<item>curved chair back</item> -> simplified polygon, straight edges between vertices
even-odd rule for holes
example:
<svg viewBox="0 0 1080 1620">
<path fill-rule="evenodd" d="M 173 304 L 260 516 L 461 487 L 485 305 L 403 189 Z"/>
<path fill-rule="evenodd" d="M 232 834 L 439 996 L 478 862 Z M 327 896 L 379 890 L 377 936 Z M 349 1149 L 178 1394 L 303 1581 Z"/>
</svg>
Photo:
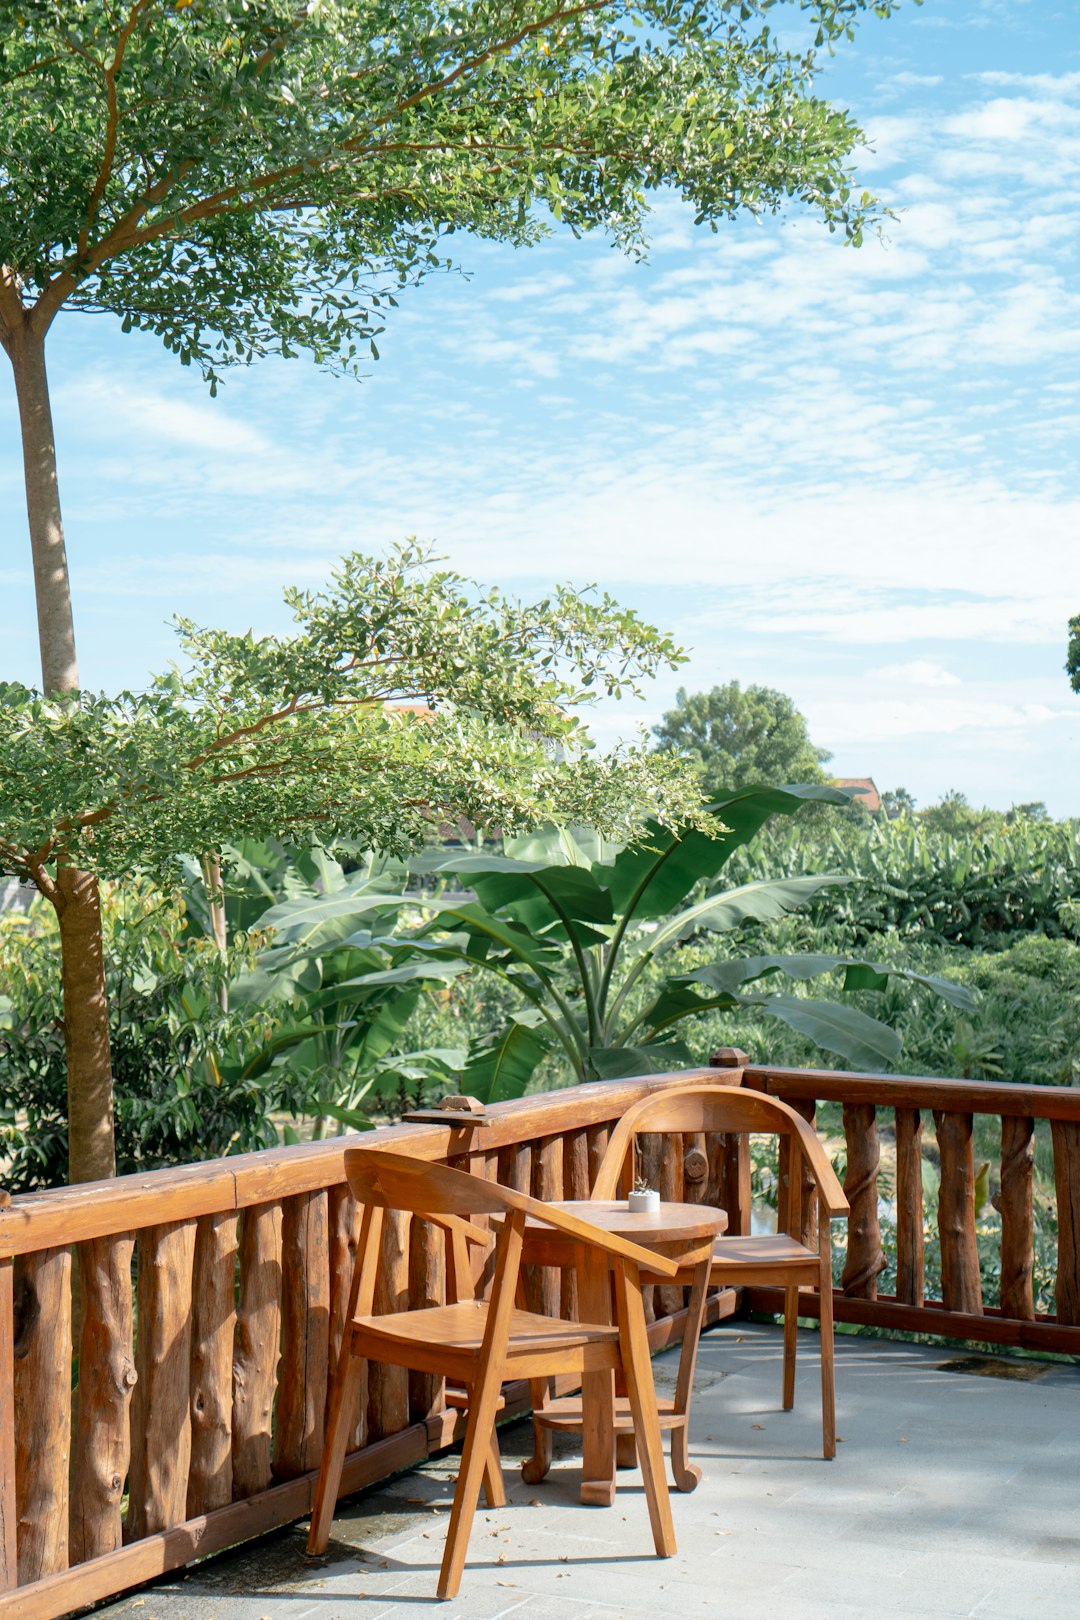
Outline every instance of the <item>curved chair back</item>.
<svg viewBox="0 0 1080 1620">
<path fill-rule="evenodd" d="M 771 1134 L 796 1140 L 816 1183 L 820 1200 L 831 1217 L 848 1211 L 848 1201 L 814 1129 L 786 1103 L 758 1092 L 727 1086 L 694 1085 L 660 1090 L 644 1098 L 623 1116 L 611 1136 L 592 1190 L 593 1197 L 608 1199 L 616 1197 L 636 1135 L 640 1133 L 672 1133 Z"/>
</svg>

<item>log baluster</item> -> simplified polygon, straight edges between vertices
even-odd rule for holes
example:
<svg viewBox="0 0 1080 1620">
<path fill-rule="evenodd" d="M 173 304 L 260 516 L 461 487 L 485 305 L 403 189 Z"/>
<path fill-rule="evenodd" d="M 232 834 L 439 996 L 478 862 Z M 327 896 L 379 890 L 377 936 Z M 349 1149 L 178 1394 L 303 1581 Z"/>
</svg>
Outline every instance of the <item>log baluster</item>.
<svg viewBox="0 0 1080 1620">
<path fill-rule="evenodd" d="M 80 1242 L 77 1249 L 82 1308 L 79 1354 L 78 1412 L 74 1438 L 70 1514 L 70 1563 L 75 1564 L 119 1550 L 123 1541 L 122 1502 L 131 1452 L 130 1406 L 137 1379 L 134 1351 L 132 1265 L 135 1235 L 123 1233 Z"/>
<path fill-rule="evenodd" d="M 850 1206 L 847 1255 L 842 1278 L 843 1292 L 852 1298 L 877 1299 L 877 1277 L 887 1263 L 881 1246 L 877 1188 L 880 1148 L 874 1104 L 844 1104 L 843 1119 L 847 1151 L 847 1169 L 844 1181 L 844 1191 Z"/>
<path fill-rule="evenodd" d="M 409 1274 L 408 1301 L 411 1309 L 423 1309 L 443 1305 L 446 1295 L 444 1234 L 430 1222 L 413 1218 L 409 1238 Z M 422 1421 L 445 1407 L 445 1379 L 430 1373 L 410 1371 L 408 1385 L 409 1412 L 411 1422 Z"/>
<path fill-rule="evenodd" d="M 995 1201 L 1001 1216 L 1001 1257 L 1000 1308 L 1005 1316 L 1033 1321 L 1035 1315 L 1033 1292 L 1034 1227 L 1033 1210 L 1034 1140 L 1034 1119 L 1022 1116 L 1003 1116 L 1002 1123 L 1000 1174 L 1000 1191 Z"/>
<path fill-rule="evenodd" d="M 387 1209 L 384 1215 L 380 1254 L 373 1309 L 376 1315 L 404 1310 L 408 1307 L 409 1287 L 409 1230 L 411 1217 L 407 1212 Z M 396 1433 L 409 1425 L 409 1370 L 373 1361 L 368 1363 L 368 1389 L 367 1434 L 369 1443 Z"/>
<path fill-rule="evenodd" d="M 14 1272 L 14 1358 L 15 1466 L 19 1584 L 24 1584 L 68 1568 L 72 1329 L 71 1250 L 56 1248 L 18 1257 Z"/>
<path fill-rule="evenodd" d="M 287 1480 L 319 1467 L 322 1454 L 328 1378 L 330 1294 L 328 1238 L 328 1197 L 325 1190 L 297 1195 L 284 1201 L 282 1213 L 282 1334 L 273 1464 L 274 1477 Z"/>
<path fill-rule="evenodd" d="M 545 1201 L 557 1201 L 562 1197 L 563 1177 L 563 1141 L 561 1135 L 543 1139 L 534 1145 L 532 1157 L 532 1196 Z M 559 1315 L 561 1295 L 561 1279 L 558 1267 L 529 1267 L 525 1282 L 526 1295 L 530 1309 L 544 1315 L 555 1317 Z"/>
<path fill-rule="evenodd" d="M 678 1133 L 668 1133 L 660 1137 L 659 1174 L 658 1179 L 661 1202 L 683 1203 L 683 1153 L 682 1136 Z M 661 1285 L 655 1291 L 655 1308 L 659 1316 L 672 1316 L 682 1310 L 685 1304 L 684 1291 L 681 1286 Z"/>
<path fill-rule="evenodd" d="M 234 1496 L 240 1501 L 269 1487 L 272 1476 L 271 1445 L 273 1403 L 277 1382 L 281 1327 L 282 1267 L 282 1209 L 279 1203 L 266 1203 L 244 1209 L 239 1222 L 240 1289 L 234 1340 L 232 1458 Z"/>
<path fill-rule="evenodd" d="M 972 1114 L 935 1111 L 934 1115 L 940 1159 L 940 1179 L 938 1221 L 941 1256 L 943 1303 L 946 1309 L 971 1314 L 982 1314 L 981 1282 L 975 1227 L 975 1185 Z"/>
<path fill-rule="evenodd" d="M 329 1189 L 328 1215 L 330 1304 L 329 1345 L 329 1366 L 332 1379 L 344 1343 L 360 1227 L 361 1211 L 346 1182 Z M 367 1383 L 366 1364 L 361 1373 L 361 1384 L 353 1425 L 347 1446 L 349 1452 L 360 1448 L 365 1442 Z M 328 1386 L 327 1415 L 329 1408 L 329 1390 Z"/>
<path fill-rule="evenodd" d="M 191 1518 L 232 1501 L 232 1444 L 233 1354 L 236 1314 L 237 1215 L 231 1211 L 201 1217 L 197 1225 L 193 1269 L 190 1390 L 191 1406 L 191 1455 L 187 1495 L 187 1515 Z"/>
<path fill-rule="evenodd" d="M 1080 1124 L 1055 1120 L 1052 1124 L 1052 1133 L 1058 1228 L 1056 1299 L 1057 1318 L 1061 1324 L 1080 1325 Z"/>
<path fill-rule="evenodd" d="M 795 1235 L 805 1246 L 816 1249 L 818 1228 L 817 1191 L 816 1184 L 805 1157 L 800 1153 L 798 1157 L 800 1168 L 800 1183 L 797 1193 L 798 1220 L 793 1230 Z M 811 1099 L 788 1098 L 788 1104 L 810 1125 L 811 1129 L 816 1129 L 816 1102 Z"/>
<path fill-rule="evenodd" d="M 683 1195 L 686 1202 L 700 1204 L 707 1202 L 709 1166 L 706 1138 L 705 1133 L 687 1133 L 682 1136 Z"/>
<path fill-rule="evenodd" d="M 136 1382 L 131 1411 L 132 1449 L 129 1476 L 129 1505 L 124 1538 L 130 1542 L 183 1521 L 185 1517 L 191 1446 L 190 1371 L 191 1360 L 192 1282 L 196 1221 L 164 1223 L 140 1230 L 137 1241 L 137 1292 Z"/>
<path fill-rule="evenodd" d="M 586 1134 L 588 1145 L 589 1182 L 590 1194 L 595 1182 L 610 1139 L 611 1128 L 608 1123 L 588 1127 Z"/>
<path fill-rule="evenodd" d="M 924 1229 L 922 1163 L 922 1118 L 919 1109 L 897 1108 L 895 1112 L 896 1160 L 897 1299 L 920 1308 L 924 1300 Z"/>
<path fill-rule="evenodd" d="M 9 1257 L 0 1260 L 0 1592 L 14 1587 L 18 1584 L 16 1455 L 14 1377 L 15 1329 L 13 1262 Z"/>
<path fill-rule="evenodd" d="M 743 1133 L 722 1135 L 715 1139 L 721 1144 L 719 1170 L 719 1198 L 715 1200 L 728 1212 L 728 1230 L 730 1234 L 749 1235 L 751 1230 L 751 1212 L 752 1206 L 750 1145 L 748 1135 Z"/>
<path fill-rule="evenodd" d="M 563 1198 L 567 1200 L 588 1200 L 590 1189 L 587 1131 L 580 1129 L 564 1133 L 563 1139 Z M 575 1321 L 578 1317 L 578 1279 L 575 1267 L 564 1267 L 561 1274 L 561 1315 L 566 1319 Z"/>
<path fill-rule="evenodd" d="M 652 1190 L 662 1191 L 663 1164 L 665 1141 L 664 1136 L 658 1133 L 640 1133 L 635 1140 L 635 1160 L 630 1185 L 640 1179 Z M 664 1313 L 659 1291 L 655 1286 L 647 1285 L 641 1290 L 647 1323 L 651 1323 Z"/>
</svg>

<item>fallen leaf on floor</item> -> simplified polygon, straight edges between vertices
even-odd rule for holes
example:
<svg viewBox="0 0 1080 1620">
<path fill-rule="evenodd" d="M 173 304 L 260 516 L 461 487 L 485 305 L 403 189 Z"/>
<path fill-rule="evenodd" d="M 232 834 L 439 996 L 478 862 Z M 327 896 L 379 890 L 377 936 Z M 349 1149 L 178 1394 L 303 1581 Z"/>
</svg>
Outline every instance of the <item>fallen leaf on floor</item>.
<svg viewBox="0 0 1080 1620">
<path fill-rule="evenodd" d="M 501 1587 L 516 1587 L 516 1583 L 504 1581 L 497 1581 L 497 1585 Z"/>
<path fill-rule="evenodd" d="M 750 1426 L 755 1430 L 762 1431 L 765 1429 L 765 1424 L 755 1423 Z"/>
<path fill-rule="evenodd" d="M 533 1498 L 529 1500 L 527 1505 L 534 1506 L 542 1506 L 540 1499 Z"/>
</svg>

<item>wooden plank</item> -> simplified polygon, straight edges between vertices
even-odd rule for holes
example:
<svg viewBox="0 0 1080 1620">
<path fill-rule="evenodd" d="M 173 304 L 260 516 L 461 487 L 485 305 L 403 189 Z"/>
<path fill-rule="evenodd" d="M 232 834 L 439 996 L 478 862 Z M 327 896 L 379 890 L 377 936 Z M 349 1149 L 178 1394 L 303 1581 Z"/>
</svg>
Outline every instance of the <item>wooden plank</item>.
<svg viewBox="0 0 1080 1620">
<path fill-rule="evenodd" d="M 197 1558 L 204 1558 L 307 1516 L 310 1512 L 318 1473 L 314 1470 L 299 1478 L 127 1545 L 120 1550 L 19 1589 L 0 1594 L 0 1620 L 53 1620 L 179 1568 Z M 345 1459 L 340 1494 L 349 1495 L 424 1460 L 428 1453 L 425 1425 L 420 1424 Z"/>
<path fill-rule="evenodd" d="M 877 1181 L 880 1158 L 880 1147 L 874 1105 L 862 1103 L 844 1103 L 843 1118 L 847 1150 L 847 1169 L 844 1181 L 844 1192 L 849 1201 L 848 1246 L 842 1281 L 845 1296 L 870 1299 L 876 1298 L 878 1275 L 886 1263 L 881 1244 L 878 1211 Z"/>
<path fill-rule="evenodd" d="M 356 1134 L 315 1142 L 15 1197 L 0 1212 L 0 1258 L 169 1221 L 193 1220 L 205 1214 L 241 1209 L 344 1183 L 344 1152 L 356 1142 Z M 721 1071 L 705 1068 L 672 1074 L 593 1083 L 556 1092 L 542 1099 L 531 1097 L 495 1105 L 489 1111 L 492 1122 L 483 1137 L 485 1151 L 495 1151 L 515 1143 L 618 1119 L 631 1103 L 672 1083 L 726 1083 Z M 470 1150 L 476 1132 L 450 1126 L 396 1125 L 364 1134 L 364 1145 L 441 1161 Z"/>
<path fill-rule="evenodd" d="M 975 1316 L 982 1311 L 981 1281 L 975 1227 L 975 1181 L 973 1147 L 973 1123 L 971 1114 L 935 1111 L 934 1115 L 940 1159 L 940 1184 L 938 1206 L 938 1227 L 941 1252 L 942 1294 L 945 1308 Z"/>
<path fill-rule="evenodd" d="M 329 1369 L 326 1422 L 329 1416 L 330 1387 L 344 1344 L 353 1276 L 356 1260 L 362 1212 L 348 1185 L 330 1188 L 328 1199 L 330 1312 L 329 1341 Z M 360 1449 L 366 1442 L 367 1373 L 365 1363 L 361 1376 L 356 1409 L 347 1445 L 348 1452 Z"/>
<path fill-rule="evenodd" d="M 1034 1122 L 1030 1117 L 1004 1117 L 1002 1123 L 999 1206 L 1001 1217 L 1001 1261 L 1000 1306 L 1006 1316 L 1021 1319 L 1033 1319 L 1035 1315 L 1033 1292 L 1034 1228 L 1033 1214 Z"/>
<path fill-rule="evenodd" d="M 588 1141 L 587 1132 L 583 1129 L 565 1133 L 563 1139 L 563 1198 L 569 1200 L 587 1200 L 590 1192 Z M 561 1275 L 560 1314 L 567 1320 L 578 1320 L 578 1277 L 575 1267 L 565 1267 Z"/>
<path fill-rule="evenodd" d="M 271 1448 L 273 1400 L 277 1384 L 281 1323 L 282 1265 L 282 1210 L 277 1203 L 247 1208 L 240 1217 L 239 1240 L 240 1282 L 234 1344 L 232 1446 L 233 1492 L 238 1499 L 263 1493 L 272 1481 Z"/>
<path fill-rule="evenodd" d="M 17 1551 L 17 1522 L 18 1518 L 16 1460 L 14 1371 L 15 1349 L 14 1277 L 12 1260 L 0 1260 L 0 1592 L 18 1584 Z"/>
<path fill-rule="evenodd" d="M 187 1518 L 200 1515 L 232 1501 L 232 1447 L 233 1357 L 236 1310 L 237 1216 L 232 1212 L 203 1216 L 197 1224 L 193 1266 L 190 1389 L 191 1411 L 191 1451 L 186 1508 Z"/>
<path fill-rule="evenodd" d="M 192 1274 L 196 1228 L 195 1222 L 166 1222 L 139 1232 L 137 1243 L 137 1291 L 136 1382 L 131 1409 L 132 1450 L 128 1486 L 129 1502 L 124 1539 L 131 1542 L 185 1520 L 191 1442 L 190 1371 L 191 1364 Z"/>
<path fill-rule="evenodd" d="M 407 1309 L 409 1292 L 409 1225 L 411 1218 L 407 1212 L 387 1210 L 383 1222 L 380 1258 L 374 1300 L 374 1314 L 383 1314 Z M 379 1440 L 405 1429 L 409 1423 L 409 1369 L 372 1361 L 368 1367 L 368 1400 L 367 1419 L 369 1440 Z"/>
<path fill-rule="evenodd" d="M 759 1066 L 750 1066 L 744 1073 L 744 1084 L 792 1102 L 795 1098 L 822 1101 L 988 1114 L 995 1116 L 1023 1116 L 1080 1123 L 1080 1087 L 1053 1087 L 994 1082 Z"/>
<path fill-rule="evenodd" d="M 963 1342 L 990 1343 L 1027 1350 L 1042 1350 L 1075 1356 L 1080 1354 L 1080 1326 L 1062 1325 L 1054 1318 L 1040 1316 L 1031 1322 L 1003 1317 L 998 1309 L 988 1307 L 979 1315 L 949 1311 L 942 1302 L 934 1301 L 915 1308 L 890 1296 L 879 1296 L 874 1300 L 848 1298 L 838 1291 L 832 1296 L 836 1320 L 908 1333 L 916 1332 Z M 783 1309 L 783 1289 L 755 1287 L 744 1290 L 744 1309 L 776 1315 Z M 818 1294 L 806 1291 L 800 1293 L 799 1316 L 813 1317 L 819 1314 Z"/>
<path fill-rule="evenodd" d="M 277 1479 L 300 1477 L 318 1466 L 322 1454 L 328 1382 L 330 1293 L 328 1238 L 328 1203 L 326 1191 L 315 1191 L 287 1199 L 282 1208 L 282 1331 L 274 1444 L 273 1471 Z"/>
<path fill-rule="evenodd" d="M 132 1262 L 135 1240 L 131 1232 L 81 1242 L 77 1249 L 82 1307 L 79 1358 L 78 1414 L 75 1432 L 70 1521 L 70 1559 L 72 1564 L 104 1557 L 119 1549 L 123 1540 L 122 1504 L 130 1457 L 130 1405 L 137 1378 L 133 1338 Z"/>
<path fill-rule="evenodd" d="M 1080 1323 L 1080 1125 L 1055 1121 L 1052 1127 L 1055 1181 L 1057 1201 L 1058 1242 L 1056 1296 L 1058 1322 L 1072 1326 Z"/>
<path fill-rule="evenodd" d="M 895 1116 L 896 1155 L 897 1297 L 910 1305 L 922 1306 L 924 1294 L 924 1228 L 922 1162 L 922 1119 L 919 1109 L 897 1108 Z"/>
<path fill-rule="evenodd" d="M 410 1309 L 424 1309 L 444 1304 L 446 1295 L 444 1234 L 429 1221 L 413 1218 L 409 1235 L 409 1266 L 408 1301 Z M 424 1421 L 445 1407 L 445 1379 L 427 1372 L 411 1371 L 408 1378 L 408 1402 L 410 1419 L 414 1422 Z"/>
<path fill-rule="evenodd" d="M 18 1517 L 18 1580 L 21 1585 L 68 1567 L 72 1339 L 71 1250 L 65 1247 L 20 1257 L 15 1263 L 14 1410 L 17 1414 L 15 1468 Z"/>
</svg>

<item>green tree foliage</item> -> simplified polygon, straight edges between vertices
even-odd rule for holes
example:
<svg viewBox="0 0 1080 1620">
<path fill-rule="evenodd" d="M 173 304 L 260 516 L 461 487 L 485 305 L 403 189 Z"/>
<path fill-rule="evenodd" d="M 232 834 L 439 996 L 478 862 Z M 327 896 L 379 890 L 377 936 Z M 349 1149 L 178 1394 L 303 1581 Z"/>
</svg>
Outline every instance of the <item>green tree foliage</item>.
<svg viewBox="0 0 1080 1620">
<path fill-rule="evenodd" d="M 709 797 L 717 797 L 749 785 L 779 785 L 827 780 L 821 768 L 832 756 L 810 742 L 806 720 L 789 697 L 772 688 L 730 682 L 706 692 L 688 694 L 685 689 L 678 690 L 676 705 L 653 730 L 660 748 L 671 750 L 690 761 L 698 772 L 703 791 Z"/>
<path fill-rule="evenodd" d="M 223 963 L 216 949 L 188 929 L 183 902 L 136 880 L 103 887 L 104 945 L 109 998 L 111 1048 L 116 1097 L 115 1121 L 117 1168 L 125 1173 L 265 1147 L 279 1140 L 269 1115 L 280 1099 L 261 1081 L 244 1073 L 235 1056 L 245 1048 L 263 1046 L 273 1026 L 273 1013 L 257 1004 L 221 1013 L 218 992 L 222 975 L 250 968 L 255 939 L 239 934 Z M 27 914 L 0 915 L 0 1081 L 0 1148 L 5 1162 L 4 1185 L 17 1192 L 63 1183 L 68 1171 L 68 1101 L 57 921 L 54 910 L 38 897 Z"/>
<path fill-rule="evenodd" d="M 610 601 L 563 590 L 530 607 L 479 591 L 455 574 L 434 569 L 413 546 L 384 560 L 346 557 L 326 594 L 288 593 L 298 628 L 293 635 L 260 638 L 179 625 L 188 667 L 153 681 L 147 692 L 111 698 L 83 692 L 57 700 L 8 683 L 0 691 L 0 870 L 30 880 L 58 911 L 62 943 L 66 939 L 65 883 L 72 873 L 117 879 L 139 869 L 175 884 L 182 857 L 244 838 L 348 839 L 401 854 L 421 843 L 426 831 L 459 817 L 514 833 L 549 819 L 587 819 L 627 836 L 646 806 L 668 824 L 705 823 L 693 778 L 679 763 L 633 748 L 607 758 L 592 757 L 576 710 L 599 690 L 615 696 L 681 655 L 668 639 Z M 64 958 L 64 1015 L 73 1145 L 87 1088 L 94 1104 L 82 1126 L 111 1134 L 111 1075 L 107 1039 L 82 1050 L 72 1036 L 87 1000 L 98 995 L 93 1017 L 108 1030 L 105 988 L 94 974 L 72 977 L 87 961 L 85 936 L 77 935 Z M 393 706 L 404 700 L 425 705 L 421 713 Z"/>
</svg>

